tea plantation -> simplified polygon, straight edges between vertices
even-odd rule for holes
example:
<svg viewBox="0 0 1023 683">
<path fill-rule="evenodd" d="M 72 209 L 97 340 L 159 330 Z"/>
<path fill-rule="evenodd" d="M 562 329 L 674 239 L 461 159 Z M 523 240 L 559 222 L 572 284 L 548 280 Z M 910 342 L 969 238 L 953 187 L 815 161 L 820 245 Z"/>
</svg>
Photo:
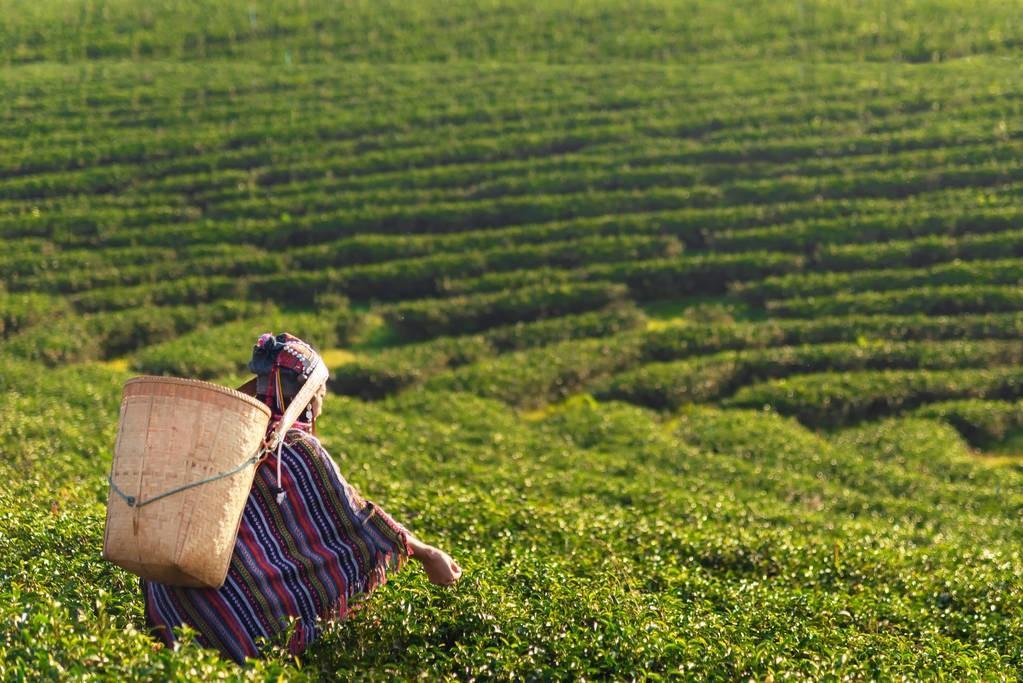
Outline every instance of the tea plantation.
<svg viewBox="0 0 1023 683">
<path fill-rule="evenodd" d="M 1018 680 L 1023 669 L 1023 78 L 1017 60 L 1023 29 L 1014 3 L 663 0 L 305 1 L 233 0 L 0 0 L 0 525 L 0 680 L 601 680 Z M 139 374 L 166 374 L 240 385 L 257 334 L 288 330 L 320 348 L 333 375 L 319 434 L 349 480 L 428 542 L 449 550 L 465 570 L 457 587 L 434 587 L 416 566 L 406 567 L 298 660 L 279 648 L 241 668 L 190 639 L 173 652 L 147 634 L 135 577 L 99 558 L 122 382 Z"/>
</svg>

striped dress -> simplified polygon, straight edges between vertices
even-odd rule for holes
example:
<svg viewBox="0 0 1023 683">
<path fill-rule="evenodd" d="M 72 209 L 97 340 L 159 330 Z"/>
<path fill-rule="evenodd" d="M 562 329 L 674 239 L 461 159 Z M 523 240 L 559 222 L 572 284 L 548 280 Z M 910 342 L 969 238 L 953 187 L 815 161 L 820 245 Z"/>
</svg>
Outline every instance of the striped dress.
<svg viewBox="0 0 1023 683">
<path fill-rule="evenodd" d="M 170 647 L 175 640 L 172 628 L 186 623 L 196 630 L 198 643 L 218 650 L 241 664 L 246 657 L 259 657 L 266 640 L 281 639 L 291 617 L 297 618 L 296 629 L 286 644 L 290 653 L 298 654 L 321 635 L 324 620 L 342 618 L 348 613 L 353 599 L 372 590 L 386 580 L 387 572 L 399 569 L 411 553 L 408 544 L 408 531 L 372 502 L 366 500 L 342 477 L 334 461 L 301 421 L 288 432 L 282 452 L 282 487 L 287 493 L 281 505 L 275 500 L 276 454 L 259 464 L 244 511 L 225 584 L 220 589 L 175 587 L 140 579 L 147 624 Z"/>
</svg>

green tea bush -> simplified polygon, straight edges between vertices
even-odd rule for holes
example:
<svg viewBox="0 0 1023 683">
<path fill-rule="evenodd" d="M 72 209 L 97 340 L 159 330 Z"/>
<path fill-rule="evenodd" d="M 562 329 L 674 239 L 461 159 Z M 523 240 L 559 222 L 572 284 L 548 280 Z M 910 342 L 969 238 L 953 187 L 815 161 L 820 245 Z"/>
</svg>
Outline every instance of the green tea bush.
<svg viewBox="0 0 1023 683">
<path fill-rule="evenodd" d="M 639 300 L 645 300 L 702 293 L 725 293 L 730 283 L 745 280 L 758 280 L 765 277 L 798 271 L 802 268 L 803 258 L 796 255 L 762 253 L 740 254 L 715 254 L 709 253 L 668 259 L 662 258 L 595 265 L 567 271 L 550 268 L 544 268 L 488 274 L 474 278 L 456 279 L 444 285 L 446 290 L 455 293 L 479 293 L 496 291 L 511 287 L 520 287 L 533 280 L 554 283 L 597 281 L 623 283 L 629 287 L 630 295 Z"/>
<path fill-rule="evenodd" d="M 430 378 L 424 384 L 427 388 L 451 391 L 468 391 L 484 397 L 504 400 L 514 405 L 526 408 L 537 407 L 546 402 L 560 399 L 585 387 L 595 381 L 636 363 L 640 355 L 640 341 L 638 336 L 621 335 L 616 337 L 579 340 L 574 340 L 528 350 L 511 352 L 494 358 L 479 361 Z"/>
<path fill-rule="evenodd" d="M 835 427 L 915 408 L 926 403 L 963 399 L 1016 400 L 1023 396 L 1023 375 L 1014 367 L 996 367 L 987 369 L 949 370 L 906 370 L 818 373 L 771 381 L 744 387 L 724 401 L 725 405 L 740 407 L 768 407 L 783 414 L 796 416 L 805 424 Z"/>
<path fill-rule="evenodd" d="M 117 235 L 124 231 L 159 225 L 187 223 L 196 220 L 200 213 L 193 207 L 176 206 L 172 201 L 163 206 L 159 204 L 159 197 L 147 196 L 144 202 L 135 202 L 126 206 L 96 205 L 95 200 L 86 202 L 84 206 L 66 206 L 59 202 L 47 211 L 38 215 L 29 209 L 24 215 L 0 218 L 0 224 L 6 233 L 13 237 L 28 236 L 44 237 L 58 244 L 80 246 L 92 245 L 109 240 L 121 241 L 122 246 L 131 246 L 131 241 L 120 240 Z M 44 201 L 32 201 L 36 206 Z"/>
<path fill-rule="evenodd" d="M 273 210 L 299 216 L 319 211 L 357 207 L 360 203 L 382 205 L 438 203 L 458 199 L 482 199 L 540 194 L 561 195 L 589 190 L 643 190 L 669 185 L 680 186 L 715 185 L 738 180 L 762 180 L 781 176 L 823 178 L 840 175 L 858 175 L 871 172 L 1012 161 L 1020 150 L 1014 140 L 1004 140 L 996 149 L 990 146 L 990 132 L 980 144 L 954 144 L 916 148 L 904 145 L 900 154 L 859 152 L 838 159 L 821 155 L 777 161 L 771 164 L 691 163 L 684 148 L 677 145 L 637 145 L 618 138 L 630 113 L 617 111 L 579 114 L 570 118 L 556 117 L 562 133 L 577 137 L 592 133 L 597 127 L 614 146 L 602 145 L 601 154 L 587 154 L 588 164 L 577 163 L 582 153 L 573 149 L 560 158 L 525 169 L 521 159 L 501 159 L 490 166 L 500 177 L 472 175 L 461 158 L 441 172 L 431 169 L 429 179 L 410 183 L 407 177 L 392 184 L 379 178 L 387 169 L 367 169 L 358 183 L 335 180 L 332 175 L 356 169 L 329 156 L 334 151 L 351 152 L 351 142 L 332 143 L 307 151 L 294 142 L 291 149 L 304 155 L 324 157 L 328 160 L 302 161 L 283 172 L 270 171 L 261 175 L 258 184 L 275 188 L 268 198 L 252 198 L 249 188 L 235 189 L 229 176 L 215 183 L 217 190 L 205 194 L 218 203 L 217 215 L 257 218 Z M 649 133 L 661 133 L 681 123 L 676 116 L 651 115 L 645 123 Z M 160 181 L 151 186 L 155 190 L 193 190 L 196 180 L 174 178 L 172 182 Z M 484 138 L 493 135 L 492 125 L 463 125 L 463 135 Z M 418 162 L 422 152 L 416 148 L 393 152 L 389 165 L 401 160 L 409 150 Z M 402 136 L 392 140 L 392 149 L 412 146 L 418 139 Z M 522 123 L 501 128 L 504 138 L 521 134 Z M 631 162 L 623 165 L 622 157 Z"/>
<path fill-rule="evenodd" d="M 5 29 L 3 63 L 140 59 L 193 61 L 199 59 L 267 62 L 286 49 L 306 62 L 504 62 L 557 63 L 674 62 L 687 57 L 706 64 L 746 59 L 758 64 L 813 57 L 822 62 L 845 61 L 929 63 L 971 56 L 1012 54 L 1011 37 L 999 32 L 1014 16 L 1007 8 L 988 4 L 968 22 L 949 15 L 957 5 L 941 0 L 922 4 L 896 2 L 866 40 L 864 25 L 879 18 L 864 7 L 843 8 L 817 1 L 802 10 L 760 2 L 743 10 L 700 2 L 684 15 L 672 14 L 663 2 L 638 5 L 633 15 L 607 17 L 619 5 L 602 1 L 579 12 L 580 21 L 594 28 L 590 35 L 548 34 L 545 30 L 557 25 L 566 10 L 562 2 L 539 8 L 506 1 L 496 6 L 486 34 L 481 33 L 477 7 L 469 3 L 426 3 L 419 11 L 394 3 L 378 9 L 355 7 L 343 21 L 326 7 L 310 6 L 296 16 L 265 1 L 251 7 L 231 5 L 214 12 L 203 6 L 158 3 L 146 14 L 133 7 L 118 7 L 103 14 L 91 8 L 68 20 L 68 30 L 80 31 L 82 40 L 72 46 L 62 41 L 64 33 L 52 24 L 60 13 L 52 10 L 19 18 Z M 402 38 L 382 44 L 366 39 L 371 29 Z"/>
<path fill-rule="evenodd" d="M 143 247 L 129 247 L 121 249 L 93 250 L 56 250 L 51 243 L 39 240 L 28 241 L 24 250 L 9 248 L 14 246 L 15 240 L 10 239 L 8 252 L 0 256 L 0 270 L 6 282 L 11 283 L 60 271 L 133 265 L 138 266 L 147 265 L 174 258 L 174 250 Z M 17 243 L 25 243 L 23 238 Z"/>
<path fill-rule="evenodd" d="M 214 303 L 191 306 L 152 307 L 100 313 L 83 316 L 91 333 L 101 339 L 103 358 L 117 357 L 141 348 L 166 341 L 198 328 L 250 317 L 260 314 L 271 316 L 278 314 L 278 308 L 273 304 L 262 304 L 240 301 L 223 301 Z"/>
<path fill-rule="evenodd" d="M 569 340 L 596 337 L 608 337 L 640 328 L 648 320 L 642 310 L 629 300 L 613 303 L 602 310 L 528 322 L 517 322 L 510 325 L 494 327 L 482 333 L 489 344 L 499 352 L 525 349 Z"/>
<path fill-rule="evenodd" d="M 333 370 L 328 385 L 331 391 L 368 400 L 377 400 L 396 393 L 422 381 L 430 370 L 426 370 L 412 362 L 399 358 L 370 358 L 370 359 L 348 362 Z M 443 367 L 445 359 L 441 353 L 434 367 Z"/>
<path fill-rule="evenodd" d="M 1023 309 L 1023 295 L 1017 287 L 985 285 L 952 285 L 954 286 L 914 287 L 893 291 L 840 294 L 803 299 L 799 298 L 775 300 L 767 303 L 767 311 L 774 316 L 808 318 L 824 316 L 887 314 L 906 315 L 920 314 L 929 315 L 950 315 L 1017 311 Z"/>
<path fill-rule="evenodd" d="M 377 399 L 393 394 L 440 372 L 485 359 L 495 354 L 551 344 L 567 340 L 609 336 L 638 326 L 646 319 L 641 311 L 628 301 L 606 310 L 496 327 L 477 334 L 452 337 L 444 336 L 425 342 L 387 349 L 368 357 L 346 363 L 333 372 L 330 388 L 341 393 L 367 399 Z"/>
<path fill-rule="evenodd" d="M 146 374 L 208 379 L 245 372 L 245 366 L 251 357 L 252 347 L 259 335 L 265 332 L 280 333 L 289 332 L 307 341 L 321 351 L 338 344 L 337 321 L 330 312 L 318 313 L 276 313 L 219 325 L 205 330 L 192 332 L 146 348 L 134 356 L 131 365 L 133 370 Z"/>
<path fill-rule="evenodd" d="M 711 246 L 717 250 L 735 252 L 760 249 L 812 253 L 819 251 L 817 263 L 823 268 L 842 263 L 840 245 L 876 249 L 880 260 L 888 253 L 885 242 L 910 240 L 914 238 L 967 236 L 1014 231 L 1023 217 L 1018 207 L 957 207 L 938 211 L 931 208 L 901 210 L 895 206 L 878 205 L 875 211 L 865 215 L 803 219 L 781 225 L 752 227 L 712 232 Z"/>
<path fill-rule="evenodd" d="M 278 311 L 275 307 L 242 302 L 226 301 L 207 305 L 167 307 L 147 307 L 83 315 L 69 314 L 31 326 L 8 339 L 5 348 L 12 356 L 50 366 L 114 358 L 148 345 L 167 341 L 194 329 L 252 316 L 258 313 L 273 315 Z"/>
<path fill-rule="evenodd" d="M 600 309 L 625 298 L 626 290 L 621 284 L 595 282 L 556 286 L 543 286 L 498 294 L 419 301 L 382 307 L 378 309 L 388 323 L 406 340 L 427 339 L 445 334 L 475 332 L 499 325 L 555 317 Z"/>
<path fill-rule="evenodd" d="M 1023 261 L 1016 259 L 1000 259 L 980 262 L 956 262 L 924 268 L 881 270 L 868 270 L 852 272 L 804 273 L 778 277 L 770 277 L 755 283 L 738 283 L 731 289 L 752 303 L 763 305 L 767 300 L 820 297 L 838 294 L 868 293 L 926 287 L 953 287 L 1014 284 L 1023 278 Z"/>
<path fill-rule="evenodd" d="M 165 262 L 141 265 L 113 266 L 93 265 L 85 268 L 53 271 L 16 281 L 16 289 L 62 293 L 71 293 L 102 288 L 132 286 L 198 276 L 228 276 L 236 278 L 283 271 L 285 267 L 285 259 L 280 255 L 272 255 L 251 247 L 232 247 L 230 251 L 209 256 L 187 255 L 181 260 L 173 257 Z"/>
<path fill-rule="evenodd" d="M 911 413 L 915 416 L 943 421 L 955 428 L 970 444 L 979 448 L 990 447 L 1006 439 L 1010 434 L 1023 427 L 1023 405 L 1017 402 L 1004 402 L 973 399 L 939 402 L 928 404 L 917 409 Z"/>
<path fill-rule="evenodd" d="M 84 313 L 90 313 L 158 305 L 200 304 L 229 299 L 244 299 L 248 290 L 248 285 L 243 279 L 227 276 L 216 276 L 212 277 L 188 277 L 161 283 L 144 284 L 131 287 L 113 287 L 93 289 L 73 295 L 70 300 L 75 309 Z M 269 301 L 272 296 L 265 296 Z"/>
<path fill-rule="evenodd" d="M 464 296 L 482 294 L 491 294 L 526 287 L 543 285 L 548 286 L 569 284 L 587 280 L 589 276 L 589 269 L 573 269 L 538 268 L 491 273 L 468 278 L 445 280 L 439 283 L 443 296 Z"/>
<path fill-rule="evenodd" d="M 527 269 L 531 273 L 550 264 L 570 268 L 583 268 L 592 263 L 646 258 L 680 252 L 681 245 L 671 237 L 638 238 L 601 238 L 561 244 L 448 254 L 427 255 L 372 264 L 268 276 L 255 276 L 249 279 L 251 291 L 255 293 L 269 289 L 280 292 L 292 302 L 312 292 L 338 292 L 355 299 L 381 301 L 400 301 L 449 294 L 447 283 L 456 279 L 477 277 L 484 273 L 498 273 L 512 269 Z"/>
<path fill-rule="evenodd" d="M 678 240 L 669 236 L 655 236 L 631 235 L 585 237 L 561 242 L 553 240 L 534 245 L 519 246 L 481 245 L 462 256 L 448 249 L 441 254 L 430 255 L 432 244 L 422 240 L 423 247 L 413 248 L 414 242 L 403 241 L 396 244 L 405 245 L 392 250 L 393 256 L 384 251 L 380 238 L 369 242 L 357 237 L 337 243 L 302 249 L 293 264 L 300 267 L 321 269 L 328 266 L 364 265 L 365 261 L 352 260 L 355 254 L 369 256 L 370 260 L 389 263 L 391 268 L 427 267 L 433 265 L 435 269 L 435 278 L 448 277 L 467 277 L 489 271 L 502 271 L 548 267 L 576 268 L 592 263 L 626 260 L 640 260 L 681 254 L 683 247 Z M 374 245 L 378 245 L 375 252 L 357 251 L 360 244 Z M 350 271 L 354 276 L 361 272 L 371 273 L 375 271 L 367 269 Z M 392 279 L 401 275 L 399 271 L 389 273 Z M 463 259 L 467 266 L 458 266 Z"/>
<path fill-rule="evenodd" d="M 908 240 L 898 240 L 882 244 L 830 246 L 821 250 L 816 259 L 817 268 L 833 271 L 845 271 L 887 268 L 921 267 L 958 259 L 967 260 L 997 260 L 1023 257 L 1023 230 L 1008 230 L 992 234 L 967 234 L 961 237 L 941 236 L 931 236 Z"/>
<path fill-rule="evenodd" d="M 814 344 L 753 350 L 732 351 L 678 361 L 646 364 L 614 376 L 593 389 L 594 396 L 602 400 L 624 400 L 657 409 L 675 409 L 688 402 L 707 402 L 724 398 L 746 385 L 801 374 L 878 369 L 930 369 L 981 368 L 997 365 L 1019 364 L 1023 359 L 1023 345 L 1016 341 L 985 341 L 974 342 L 891 342 Z"/>
<path fill-rule="evenodd" d="M 68 312 L 69 308 L 65 300 L 43 294 L 27 293 L 10 293 L 0 290 L 0 338 L 5 338 L 24 328 L 56 315 L 62 315 Z"/>
<path fill-rule="evenodd" d="M 651 261 L 603 265 L 592 268 L 588 273 L 588 277 L 626 283 L 631 294 L 640 300 L 661 298 L 667 296 L 682 296 L 700 293 L 723 293 L 729 283 L 746 280 L 758 280 L 768 276 L 799 271 L 804 261 L 797 255 L 752 252 L 743 254 L 712 254 Z"/>
</svg>

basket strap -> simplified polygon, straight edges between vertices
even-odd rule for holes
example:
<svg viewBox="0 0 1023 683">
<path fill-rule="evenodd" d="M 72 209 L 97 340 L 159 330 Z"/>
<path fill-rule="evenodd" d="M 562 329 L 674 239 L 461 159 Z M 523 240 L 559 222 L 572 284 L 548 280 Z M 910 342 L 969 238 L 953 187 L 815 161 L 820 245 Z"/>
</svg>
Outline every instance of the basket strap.
<svg viewBox="0 0 1023 683">
<path fill-rule="evenodd" d="M 276 451 L 277 463 L 276 469 L 277 489 L 276 499 L 278 504 L 282 503 L 285 497 L 285 493 L 281 484 L 281 453 L 287 433 L 298 417 L 299 413 L 303 410 L 322 385 L 326 383 L 329 373 L 325 364 L 320 360 L 311 370 L 310 375 L 289 405 L 268 441 L 270 451 Z"/>
<path fill-rule="evenodd" d="M 269 439 L 269 450 L 274 451 L 283 442 L 288 431 L 297 419 L 300 413 L 312 399 L 315 393 L 328 378 L 329 373 L 324 363 L 321 361 L 311 370 L 309 378 L 305 381 L 297 394 L 291 401 L 281 418 L 276 429 Z"/>
<path fill-rule="evenodd" d="M 261 446 L 257 453 L 234 468 L 191 483 L 179 486 L 157 495 L 144 500 L 140 500 L 123 492 L 114 481 L 112 473 L 107 477 L 112 490 L 123 499 L 128 506 L 135 508 L 140 508 L 156 501 L 180 492 L 230 476 L 250 465 L 255 464 L 262 458 L 266 446 Z"/>
</svg>

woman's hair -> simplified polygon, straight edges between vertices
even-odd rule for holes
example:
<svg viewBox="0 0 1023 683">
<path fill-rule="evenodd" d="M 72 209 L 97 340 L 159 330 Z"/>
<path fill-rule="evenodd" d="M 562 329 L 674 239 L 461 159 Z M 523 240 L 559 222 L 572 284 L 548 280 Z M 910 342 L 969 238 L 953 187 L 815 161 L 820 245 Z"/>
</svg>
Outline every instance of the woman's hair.
<svg viewBox="0 0 1023 683">
<path fill-rule="evenodd" d="M 286 408 L 299 392 L 304 382 L 300 381 L 298 376 L 293 371 L 286 369 L 280 369 L 280 379 L 281 397 Z M 257 378 L 256 395 L 267 396 L 270 380 L 269 375 L 259 375 Z"/>
</svg>

